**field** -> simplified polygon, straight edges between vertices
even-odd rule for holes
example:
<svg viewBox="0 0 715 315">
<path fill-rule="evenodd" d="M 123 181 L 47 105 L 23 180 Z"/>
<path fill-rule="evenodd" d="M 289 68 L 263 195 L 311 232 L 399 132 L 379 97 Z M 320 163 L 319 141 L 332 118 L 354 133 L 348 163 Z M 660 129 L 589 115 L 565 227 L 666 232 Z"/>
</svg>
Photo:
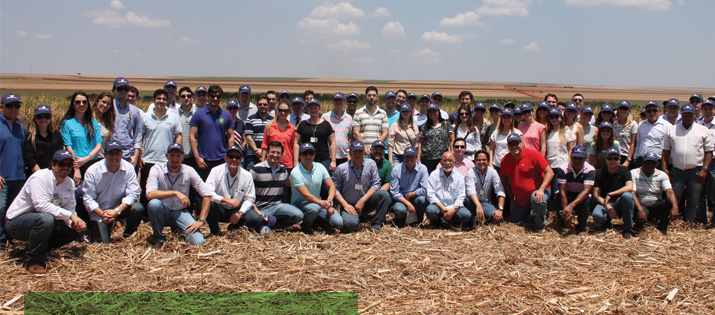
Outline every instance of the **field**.
<svg viewBox="0 0 715 315">
<path fill-rule="evenodd" d="M 553 215 L 545 233 L 535 234 L 523 226 L 508 224 L 481 226 L 470 232 L 421 228 L 397 228 L 389 224 L 376 234 L 365 227 L 355 234 L 329 234 L 322 231 L 307 235 L 291 230 L 262 237 L 246 230 L 233 231 L 220 238 L 208 238 L 206 246 L 194 247 L 171 235 L 169 244 L 162 250 L 152 250 L 147 241 L 152 229 L 145 223 L 129 240 L 120 240 L 121 230 L 116 231 L 113 245 L 72 244 L 50 254 L 49 271 L 46 275 L 30 275 L 23 270 L 24 244 L 10 247 L 0 254 L 0 314 L 17 314 L 23 311 L 22 292 L 51 291 L 189 292 L 335 291 L 359 293 L 359 308 L 370 314 L 507 314 L 714 314 L 715 307 L 715 230 L 676 222 L 664 236 L 649 225 L 633 239 L 623 240 L 618 229 L 603 231 L 591 223 L 588 235 L 563 234 Z M 555 93 L 565 99 L 577 92 L 583 93 L 587 100 L 600 101 L 628 99 L 637 104 L 676 97 L 683 101 L 696 91 L 708 96 L 715 95 L 715 89 L 643 88 L 461 82 L 386 81 L 286 78 L 172 78 L 182 86 L 221 84 L 225 91 L 236 92 L 240 84 L 250 84 L 254 92 L 285 89 L 297 93 L 309 88 L 319 93 L 352 92 L 362 93 L 367 85 L 376 84 L 381 92 L 403 88 L 418 94 L 439 91 L 452 99 L 462 90 L 471 90 L 477 99 L 510 99 L 535 101 L 547 93 Z M 79 88 L 91 94 L 110 89 L 114 77 L 24 75 L 0 74 L 0 93 L 15 92 L 25 99 L 23 122 L 27 122 L 32 108 L 41 103 L 52 105 L 56 123 L 68 104 L 66 97 Z M 166 78 L 130 78 L 144 95 L 162 86 Z"/>
</svg>

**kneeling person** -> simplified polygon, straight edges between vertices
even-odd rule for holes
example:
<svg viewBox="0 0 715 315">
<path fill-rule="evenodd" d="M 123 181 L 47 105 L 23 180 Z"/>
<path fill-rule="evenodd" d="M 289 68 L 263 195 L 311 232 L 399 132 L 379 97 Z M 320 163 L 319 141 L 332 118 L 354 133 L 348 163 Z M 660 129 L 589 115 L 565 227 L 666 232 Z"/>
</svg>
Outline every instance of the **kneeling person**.
<svg viewBox="0 0 715 315">
<path fill-rule="evenodd" d="M 350 161 L 342 164 L 337 168 L 333 176 L 336 188 L 336 198 L 343 208 L 342 215 L 345 232 L 351 232 L 357 229 L 359 222 L 359 217 L 364 214 L 370 213 L 374 210 L 376 213 L 371 223 L 373 230 L 381 230 L 383 223 L 388 210 L 391 204 L 391 199 L 389 194 L 386 190 L 382 190 L 381 181 L 375 161 L 371 159 L 365 159 L 365 148 L 363 143 L 359 141 L 353 141 L 350 147 Z"/>
<path fill-rule="evenodd" d="M 427 186 L 429 204 L 426 209 L 426 215 L 432 226 L 448 228 L 452 225 L 465 225 L 471 220 L 471 215 L 468 209 L 462 205 L 466 196 L 464 176 L 461 173 L 454 171 L 455 159 L 453 152 L 448 151 L 442 154 L 441 164 L 442 168 L 434 170 L 430 175 L 428 179 L 428 188 Z"/>
<path fill-rule="evenodd" d="M 26 255 L 26 270 L 31 273 L 46 273 L 45 254 L 48 249 L 58 248 L 73 241 L 79 233 L 86 228 L 86 223 L 75 214 L 75 182 L 68 176 L 73 169 L 74 160 L 72 154 L 65 150 L 58 150 L 53 156 L 51 169 L 43 169 L 34 173 L 27 181 L 7 211 L 5 228 L 9 236 L 14 239 L 28 241 Z"/>
<path fill-rule="evenodd" d="M 505 198 L 505 193 L 499 175 L 495 169 L 489 166 L 489 154 L 484 150 L 478 150 L 475 155 L 475 160 L 476 166 L 468 170 L 466 178 L 466 188 L 468 197 L 465 203 L 470 212 L 477 222 L 482 223 L 487 221 L 500 222 L 503 220 L 503 214 Z M 492 200 L 493 193 L 497 198 L 497 208 Z"/>
<path fill-rule="evenodd" d="M 391 194 L 394 201 L 391 210 L 398 222 L 403 222 L 407 224 L 417 223 L 421 223 L 428 203 L 427 198 L 428 174 L 426 166 L 417 161 L 417 150 L 413 147 L 407 147 L 404 151 L 403 158 L 403 162 L 397 165 L 392 171 L 390 189 Z M 416 215 L 412 219 L 408 219 L 408 213 Z"/>
<path fill-rule="evenodd" d="M 595 179 L 596 185 L 593 189 L 593 196 L 597 204 L 594 209 L 592 214 L 595 222 L 600 224 L 607 228 L 611 226 L 611 220 L 619 217 L 623 217 L 623 234 L 624 238 L 630 238 L 632 235 L 634 212 L 634 208 L 633 183 L 630 171 L 627 167 L 619 164 L 620 160 L 620 154 L 618 149 L 611 148 L 606 151 L 606 167 L 597 170 Z M 645 214 L 640 211 L 640 222 L 645 221 Z"/>
<path fill-rule="evenodd" d="M 559 186 L 559 192 L 557 196 L 557 205 L 560 209 L 558 213 L 566 228 L 570 230 L 574 229 L 572 218 L 574 214 L 578 216 L 578 223 L 575 228 L 577 234 L 586 231 L 590 207 L 590 194 L 594 185 L 595 177 L 595 168 L 586 162 L 587 152 L 584 146 L 578 144 L 572 148 L 570 161 L 563 164 L 557 169 L 557 181 Z"/>
<path fill-rule="evenodd" d="M 677 200 L 668 175 L 663 171 L 656 169 L 659 159 L 654 153 L 647 153 L 643 158 L 643 162 L 641 167 L 630 171 L 634 186 L 635 197 L 634 202 L 639 225 L 646 221 L 642 218 L 657 220 L 657 229 L 663 233 L 667 233 L 667 229 L 670 221 L 679 218 L 679 210 Z M 664 191 L 667 198 L 662 198 Z"/>
<path fill-rule="evenodd" d="M 299 146 L 300 161 L 299 165 L 292 170 L 290 177 L 292 194 L 291 197 L 291 204 L 301 210 L 304 215 L 301 227 L 304 232 L 311 232 L 315 219 L 319 217 L 329 224 L 330 228 L 339 229 L 343 226 L 343 219 L 333 206 L 333 199 L 335 196 L 335 186 L 327 170 L 322 164 L 314 162 L 315 154 L 314 146 L 310 143 L 304 143 Z M 327 200 L 320 199 L 321 185 L 326 185 L 328 188 L 328 195 Z"/>
<path fill-rule="evenodd" d="M 126 226 L 123 234 L 125 238 L 131 236 L 137 229 L 145 212 L 143 205 L 138 200 L 140 193 L 139 185 L 133 165 L 122 158 L 123 151 L 120 143 L 115 140 L 110 140 L 105 146 L 105 159 L 89 167 L 86 172 L 82 187 L 85 207 L 89 213 L 91 220 L 89 224 L 91 241 L 96 242 L 110 243 L 111 239 L 111 234 L 117 220 L 126 219 Z"/>
</svg>

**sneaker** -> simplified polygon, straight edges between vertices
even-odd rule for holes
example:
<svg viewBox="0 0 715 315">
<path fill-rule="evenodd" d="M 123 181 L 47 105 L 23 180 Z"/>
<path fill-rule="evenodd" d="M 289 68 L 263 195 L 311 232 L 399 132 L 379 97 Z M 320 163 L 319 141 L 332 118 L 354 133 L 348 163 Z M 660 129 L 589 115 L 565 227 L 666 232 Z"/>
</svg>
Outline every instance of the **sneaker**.
<svg viewBox="0 0 715 315">
<path fill-rule="evenodd" d="M 42 274 L 46 273 L 46 265 L 44 262 L 38 261 L 31 261 L 33 262 L 28 262 L 26 265 L 26 269 L 29 273 L 36 274 Z"/>
<path fill-rule="evenodd" d="M 372 230 L 376 232 L 382 230 L 382 225 L 376 224 L 374 225 L 372 225 Z"/>
<path fill-rule="evenodd" d="M 625 231 L 623 231 L 622 236 L 623 234 L 623 238 L 627 240 L 632 238 L 633 234 L 631 231 L 627 230 Z"/>
<path fill-rule="evenodd" d="M 263 226 L 260 230 L 259 234 L 264 235 L 271 233 L 272 229 L 271 228 L 267 226 Z"/>
</svg>

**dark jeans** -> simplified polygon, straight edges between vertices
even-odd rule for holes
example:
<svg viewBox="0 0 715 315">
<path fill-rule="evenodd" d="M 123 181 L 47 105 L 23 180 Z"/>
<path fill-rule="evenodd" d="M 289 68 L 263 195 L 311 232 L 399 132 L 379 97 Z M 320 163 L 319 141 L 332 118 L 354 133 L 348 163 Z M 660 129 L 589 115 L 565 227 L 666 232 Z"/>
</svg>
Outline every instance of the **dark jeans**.
<svg viewBox="0 0 715 315">
<path fill-rule="evenodd" d="M 139 202 L 146 207 L 148 201 L 146 197 L 146 186 L 148 177 L 151 169 L 155 164 L 149 163 L 145 163 L 143 167 L 141 168 L 140 173 L 140 177 L 139 182 L 141 191 L 140 196 Z"/>
<path fill-rule="evenodd" d="M 440 163 L 441 159 L 430 160 L 426 159 L 422 159 L 422 164 L 424 164 L 427 168 L 428 174 L 430 174 L 436 169 L 438 164 Z"/>
<path fill-rule="evenodd" d="M 650 207 L 642 206 L 647 218 L 656 220 L 657 224 L 657 229 L 662 231 L 667 230 L 670 220 L 670 211 L 672 208 L 672 206 L 668 200 L 664 198 L 654 204 Z M 637 222 L 636 227 L 638 228 L 642 227 L 643 223 L 641 222 Z"/>
<path fill-rule="evenodd" d="M 78 233 L 72 229 L 62 220 L 56 220 L 50 213 L 29 212 L 21 215 L 7 222 L 6 227 L 8 235 L 15 239 L 19 240 L 28 241 L 26 256 L 29 262 L 44 262 L 45 258 L 45 254 L 47 250 L 60 247 L 71 242 L 77 237 Z"/>
<path fill-rule="evenodd" d="M 347 158 L 343 158 L 341 159 L 336 159 L 336 167 L 344 163 L 348 162 L 348 159 Z"/>
<path fill-rule="evenodd" d="M 584 201 L 575 206 L 573 211 L 572 216 L 577 216 L 578 224 L 577 222 L 576 231 L 579 232 L 585 232 L 587 229 L 587 224 L 589 216 L 590 210 L 590 197 L 587 197 Z M 558 215 L 561 222 L 563 223 L 564 221 L 562 214 L 563 210 L 562 203 L 562 194 L 558 193 L 560 194 L 556 194 L 556 207 L 558 210 Z M 578 197 L 578 193 L 567 193 L 567 202 L 570 203 Z"/>
<path fill-rule="evenodd" d="M 372 227 L 379 229 L 381 228 L 385 219 L 388 210 L 392 204 L 392 199 L 387 191 L 383 190 L 379 190 L 373 194 L 373 196 L 366 202 L 361 214 L 352 215 L 343 210 L 341 213 L 343 220 L 343 231 L 350 232 L 357 230 L 359 223 L 359 216 L 371 213 L 374 209 L 375 215 L 371 223 Z"/>
<path fill-rule="evenodd" d="M 141 202 L 137 201 L 130 208 L 123 211 L 113 222 L 108 224 L 101 221 L 89 221 L 90 239 L 93 242 L 111 243 L 111 235 L 117 221 L 122 219 L 126 219 L 126 226 L 122 236 L 127 237 L 131 236 L 137 229 L 146 212 L 144 207 Z"/>
<path fill-rule="evenodd" d="M 202 198 L 191 186 L 190 190 L 190 194 L 189 198 L 191 202 L 191 205 L 188 209 L 190 213 L 194 213 L 197 218 L 200 214 L 201 210 Z M 201 169 L 196 166 L 195 169 L 203 181 L 206 182 L 207 178 L 210 173 L 211 169 L 216 166 L 217 166 L 222 164 L 226 162 L 222 158 L 221 160 L 211 161 L 204 160 L 207 166 L 206 169 Z"/>
<path fill-rule="evenodd" d="M 6 234 L 5 229 L 6 221 L 6 212 L 14 200 L 21 190 L 24 185 L 25 180 L 14 180 L 10 181 L 6 181 L 4 186 L 2 190 L 0 190 L 0 246 L 3 246 L 9 239 Z"/>
</svg>

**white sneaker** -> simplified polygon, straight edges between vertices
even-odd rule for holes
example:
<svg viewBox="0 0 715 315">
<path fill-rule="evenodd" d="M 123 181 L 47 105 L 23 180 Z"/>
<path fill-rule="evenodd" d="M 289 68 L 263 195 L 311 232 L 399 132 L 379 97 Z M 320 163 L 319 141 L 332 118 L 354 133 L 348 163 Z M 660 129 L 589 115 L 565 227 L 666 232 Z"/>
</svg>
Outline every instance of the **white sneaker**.
<svg viewBox="0 0 715 315">
<path fill-rule="evenodd" d="M 271 228 L 267 226 L 263 226 L 260 231 L 259 233 L 262 235 L 269 234 L 272 230 Z"/>
</svg>

